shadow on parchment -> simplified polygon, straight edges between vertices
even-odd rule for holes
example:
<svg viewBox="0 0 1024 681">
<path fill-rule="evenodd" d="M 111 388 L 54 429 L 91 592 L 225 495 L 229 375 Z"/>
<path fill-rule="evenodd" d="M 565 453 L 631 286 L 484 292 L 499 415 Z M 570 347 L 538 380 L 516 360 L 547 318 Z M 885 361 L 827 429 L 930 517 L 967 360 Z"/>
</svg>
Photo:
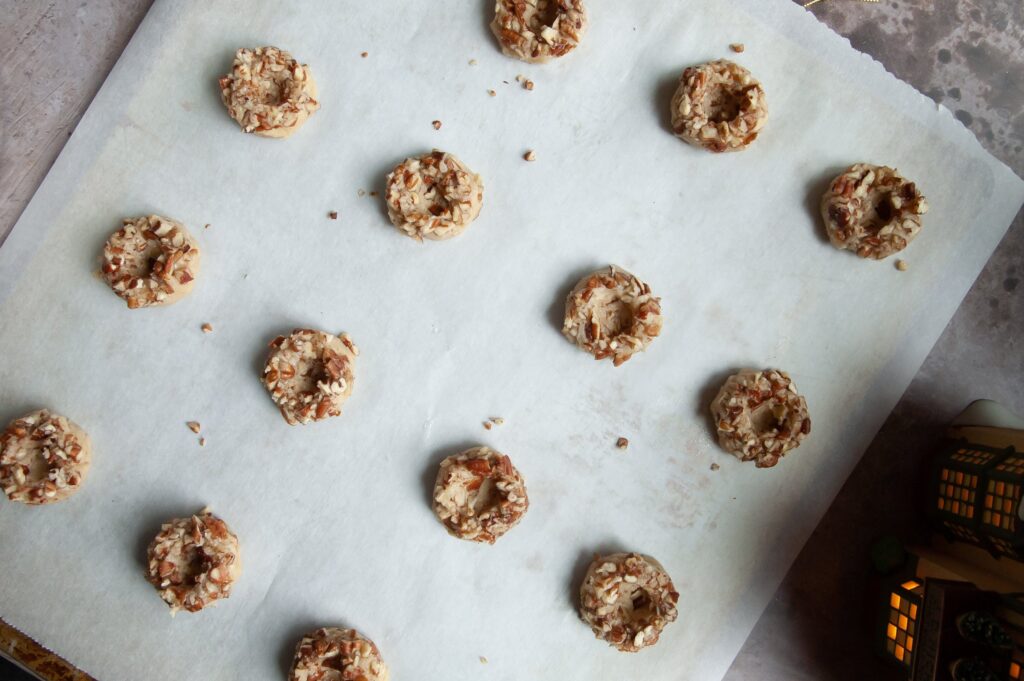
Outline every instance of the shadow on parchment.
<svg viewBox="0 0 1024 681">
<path fill-rule="evenodd" d="M 410 239 L 394 227 L 389 217 L 385 200 L 386 178 L 405 158 L 417 157 L 430 153 L 430 149 L 409 150 L 407 155 L 400 158 L 394 158 L 375 167 L 371 168 L 363 180 L 364 188 L 367 194 L 359 200 L 372 201 L 380 218 L 381 227 L 389 229 L 393 234 L 404 239 Z"/>
<path fill-rule="evenodd" d="M 604 540 L 590 544 L 588 548 L 580 550 L 566 578 L 568 603 L 574 612 L 579 612 L 580 604 L 579 594 L 582 582 L 590 565 L 598 555 L 603 556 L 615 553 L 631 551 L 642 553 L 642 549 L 624 547 L 622 542 L 615 538 L 607 538 Z"/>
<path fill-rule="evenodd" d="M 745 369 L 756 369 L 763 368 L 759 362 L 748 362 L 732 368 L 720 370 L 709 375 L 702 383 L 695 397 L 694 405 L 694 414 L 703 419 L 708 430 L 709 437 L 717 442 L 717 425 L 712 415 L 710 407 L 711 403 L 717 395 L 722 386 L 729 377 Z"/>
<path fill-rule="evenodd" d="M 481 0 L 480 3 L 481 32 L 491 48 L 500 51 L 500 46 L 490 26 L 495 17 L 495 4 L 494 0 Z"/>
<path fill-rule="evenodd" d="M 656 81 L 652 105 L 663 130 L 671 135 L 675 135 L 672 124 L 671 101 L 678 87 L 680 76 L 686 66 L 681 66 L 673 70 L 664 72 Z M 688 146 L 680 140 L 678 140 L 681 145 Z"/>
<path fill-rule="evenodd" d="M 602 264 L 594 264 L 584 267 L 580 267 L 573 270 L 566 276 L 556 290 L 554 297 L 546 313 L 550 325 L 561 337 L 565 314 L 567 297 L 572 290 L 584 277 L 613 263 L 606 263 Z"/>
<path fill-rule="evenodd" d="M 834 179 L 849 166 L 832 166 L 823 171 L 807 182 L 804 205 L 805 209 L 812 222 L 814 234 L 822 243 L 831 244 L 821 216 L 821 203 L 822 197 Z"/>
<path fill-rule="evenodd" d="M 18 398 L 7 401 L 0 406 L 0 428 L 4 428 L 8 424 L 31 413 L 45 408 L 50 409 L 52 407 L 30 402 Z M 73 415 L 69 416 L 60 410 L 59 405 L 53 405 L 52 409 L 57 413 L 67 416 L 73 421 L 76 420 Z"/>
<path fill-rule="evenodd" d="M 199 513 L 205 506 L 205 502 L 190 498 L 181 498 L 152 504 L 137 515 L 135 524 L 136 530 L 131 550 L 131 554 L 140 570 L 145 574 L 148 569 L 147 551 L 150 543 L 160 531 L 162 524 L 177 518 L 186 518 L 193 514 Z"/>
</svg>

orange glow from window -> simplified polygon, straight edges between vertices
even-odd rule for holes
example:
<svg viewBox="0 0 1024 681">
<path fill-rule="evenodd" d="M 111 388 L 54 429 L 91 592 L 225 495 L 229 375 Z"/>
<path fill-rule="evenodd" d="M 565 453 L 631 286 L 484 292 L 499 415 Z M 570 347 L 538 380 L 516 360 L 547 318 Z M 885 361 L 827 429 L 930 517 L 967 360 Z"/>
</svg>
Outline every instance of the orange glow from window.
<svg viewBox="0 0 1024 681">
<path fill-rule="evenodd" d="M 900 585 L 905 589 L 911 591 L 921 585 L 918 582 L 913 580 L 910 580 Z"/>
<path fill-rule="evenodd" d="M 905 650 L 903 646 L 897 645 L 895 651 L 895 655 L 898 660 L 902 662 L 904 659 L 905 654 Z"/>
<path fill-rule="evenodd" d="M 899 609 L 901 601 L 901 597 L 896 593 L 892 593 L 891 596 L 890 603 L 891 607 L 895 609 Z"/>
<path fill-rule="evenodd" d="M 893 624 L 889 624 L 887 630 L 887 634 L 888 638 L 895 640 L 897 633 L 897 627 Z"/>
<path fill-rule="evenodd" d="M 916 620 L 917 608 L 916 604 L 911 604 L 910 607 L 910 619 L 912 620 Z"/>
<path fill-rule="evenodd" d="M 898 625 L 900 629 L 905 630 L 908 628 L 908 618 L 904 615 L 900 615 Z"/>
</svg>

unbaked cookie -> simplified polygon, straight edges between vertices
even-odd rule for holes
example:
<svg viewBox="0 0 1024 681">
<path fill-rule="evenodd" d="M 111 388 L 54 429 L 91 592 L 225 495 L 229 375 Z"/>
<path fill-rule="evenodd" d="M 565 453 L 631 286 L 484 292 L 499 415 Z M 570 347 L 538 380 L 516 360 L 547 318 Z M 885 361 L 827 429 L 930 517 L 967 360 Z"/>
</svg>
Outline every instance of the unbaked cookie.
<svg viewBox="0 0 1024 681">
<path fill-rule="evenodd" d="M 487 447 L 479 446 L 446 458 L 440 465 L 433 493 L 435 513 L 451 535 L 462 539 L 492 543 L 518 523 L 527 510 L 529 503 L 523 478 L 508 457 Z"/>
<path fill-rule="evenodd" d="M 125 301 L 130 309 L 171 304 L 188 294 L 192 289 L 200 268 L 200 252 L 197 242 L 183 225 L 175 221 L 154 215 L 124 219 L 122 228 L 112 234 L 105 244 L 102 256 L 101 276 L 115 293 Z"/>
<path fill-rule="evenodd" d="M 241 561 L 238 539 L 229 529 L 224 521 L 210 513 L 209 509 L 203 509 L 199 514 L 186 518 L 174 519 L 164 524 L 148 548 L 148 561 L 147 578 L 157 589 L 161 597 L 169 606 L 173 615 L 180 609 L 196 612 L 220 599 L 229 597 L 232 586 L 241 573 Z"/>
<path fill-rule="evenodd" d="M 665 626 L 677 618 L 677 604 L 679 596 L 670 578 L 659 562 L 650 557 L 635 553 L 616 553 L 604 557 L 596 555 L 587 572 L 580 589 L 581 617 L 591 627 L 596 637 L 625 652 L 636 652 L 657 642 Z"/>
<path fill-rule="evenodd" d="M 528 62 L 545 62 L 554 57 L 563 56 L 578 46 L 587 27 L 587 18 L 582 0 L 496 0 L 495 15 L 491 27 L 505 55 Z"/>
<path fill-rule="evenodd" d="M 353 629 L 327 627 L 318 629 L 303 637 L 297 647 L 289 681 L 388 681 L 389 672 L 376 645 Z"/>
<path fill-rule="evenodd" d="M 854 251 L 860 257 L 881 260 L 904 249 L 921 231 L 922 216 L 929 209 L 926 201 L 913 182 L 906 180 L 890 167 L 865 164 L 855 164 L 834 179 L 822 199 L 821 210 L 831 243 L 838 248 Z"/>
<path fill-rule="evenodd" d="M 0 486 L 9 499 L 32 505 L 48 504 L 68 498 L 80 488 L 91 463 L 91 446 L 89 438 L 82 428 L 67 418 L 43 409 L 29 414 L 10 423 L 0 435 Z"/>
<path fill-rule="evenodd" d="M 352 393 L 354 382 L 354 363 L 359 351 L 348 335 L 344 333 L 338 336 L 310 329 L 295 329 L 290 336 L 279 336 L 270 343 L 271 350 L 261 379 L 284 418 L 291 425 L 308 423 L 340 415 L 342 406 Z"/>
<path fill-rule="evenodd" d="M 288 136 L 298 129 L 319 107 L 316 83 L 308 66 L 297 62 L 288 52 L 270 46 L 251 49 L 243 48 L 237 50 L 231 73 L 219 78 L 222 99 L 230 115 L 241 127 L 243 131 L 265 137 L 282 138 Z"/>
<path fill-rule="evenodd" d="M 634 353 L 642 351 L 659 335 L 663 322 L 659 298 L 652 295 L 650 286 L 628 272 L 615 266 L 610 266 L 583 277 L 567 297 L 563 333 L 572 342 L 598 359 L 611 358 L 616 367 L 628 361 Z"/>
<path fill-rule="evenodd" d="M 722 59 L 685 69 L 671 103 L 672 127 L 677 136 L 690 144 L 716 152 L 721 152 L 742 150 L 754 141 L 766 122 L 768 114 L 764 90 L 748 70 L 731 61 Z"/>
<path fill-rule="evenodd" d="M 720 445 L 743 461 L 755 460 L 757 467 L 773 467 L 785 453 L 797 447 L 810 432 L 811 423 L 805 398 L 798 393 L 788 374 L 774 369 L 742 371 L 728 378 L 710 406 L 715 421 Z"/>
<path fill-rule="evenodd" d="M 441 240 L 457 236 L 476 219 L 482 207 L 483 181 L 454 156 L 435 149 L 429 154 L 407 159 L 395 167 L 386 179 L 385 199 L 389 218 L 396 227 L 409 236 L 418 240 L 426 239 Z"/>
</svg>

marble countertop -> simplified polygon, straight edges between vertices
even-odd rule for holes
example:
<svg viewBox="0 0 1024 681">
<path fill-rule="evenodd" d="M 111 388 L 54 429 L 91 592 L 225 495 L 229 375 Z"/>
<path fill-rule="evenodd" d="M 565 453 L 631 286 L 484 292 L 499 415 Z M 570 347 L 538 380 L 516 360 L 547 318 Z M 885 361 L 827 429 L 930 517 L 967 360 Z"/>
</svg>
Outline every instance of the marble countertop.
<svg viewBox="0 0 1024 681">
<path fill-rule="evenodd" d="M 970 400 L 987 397 L 1001 402 L 1016 413 L 1024 414 L 1024 213 L 1018 216 L 903 397 L 801 553 L 727 674 L 727 681 L 849 680 L 900 678 L 871 655 L 866 636 L 865 588 L 868 575 L 867 550 L 872 540 L 885 532 L 908 538 L 922 536 L 921 513 L 910 493 L 922 476 L 922 463 L 946 425 Z M 1024 177 L 1024 5 L 1018 0 L 882 0 L 878 5 L 846 0 L 824 0 L 809 10 L 896 75 L 952 110 L 989 151 Z M 11 3 L 0 17 L 0 81 L 7 99 L 0 112 L 0 235 L 5 235 L 18 218 L 148 8 L 152 0 Z M 0 676 L 11 678 L 5 663 L 0 660 Z"/>
</svg>

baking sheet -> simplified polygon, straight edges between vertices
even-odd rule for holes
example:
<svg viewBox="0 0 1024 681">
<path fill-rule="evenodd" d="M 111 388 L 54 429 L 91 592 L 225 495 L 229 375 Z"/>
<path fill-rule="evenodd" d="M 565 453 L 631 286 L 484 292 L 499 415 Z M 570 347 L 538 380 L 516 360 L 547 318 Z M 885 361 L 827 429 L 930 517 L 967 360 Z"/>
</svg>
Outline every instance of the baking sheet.
<svg viewBox="0 0 1024 681">
<path fill-rule="evenodd" d="M 725 671 L 805 540 L 959 304 L 1022 202 L 1023 185 L 948 114 L 786 0 L 694 0 L 684 3 L 589 1 L 592 25 L 580 50 L 557 63 L 532 67 L 502 57 L 486 27 L 490 2 L 156 2 L 0 253 L 0 415 L 6 420 L 44 404 L 75 419 L 92 434 L 95 452 L 90 479 L 76 498 L 45 509 L 4 503 L 0 516 L 0 615 L 100 679 L 281 679 L 298 635 L 321 623 L 355 625 L 378 643 L 396 679 L 716 679 Z M 893 165 L 918 182 L 931 206 L 922 235 L 904 252 L 909 272 L 835 251 L 825 240 L 816 207 L 825 184 L 841 167 L 862 160 Z M 625 656 L 597 641 L 575 615 L 575 592 L 591 553 L 615 548 L 651 553 L 667 567 L 681 593 L 680 617 L 655 648 Z M 757 470 L 718 451 L 707 428 L 706 405 L 726 373 L 744 365 L 784 367 L 808 399 L 815 427 L 807 442 L 772 470 Z M 241 538 L 245 570 L 230 599 L 209 611 L 172 618 L 142 575 L 145 547 L 161 521 L 206 505 L 225 518 Z M 171 308 L 129 312 L 92 274 L 101 244 L 122 217 L 152 211 L 190 225 L 204 249 L 203 271 L 192 296 Z M 564 295 L 582 273 L 611 261 L 642 276 L 663 299 L 665 330 L 649 351 L 617 369 L 586 357 L 558 334 Z M 743 154 L 714 156 L 685 146 L 667 131 L 667 103 L 683 66 L 724 55 L 750 67 L 766 88 L 771 116 L 763 136 Z M 268 340 L 297 326 L 349 332 L 361 347 L 354 395 L 340 419 L 288 428 L 257 381 Z M 390 227 L 379 200 L 356 192 L 382 189 L 384 173 L 399 159 L 435 146 L 454 152 L 486 179 L 484 207 L 478 222 L 454 242 L 417 244 Z M 532 504 L 522 524 L 491 547 L 450 539 L 429 511 L 429 488 L 441 457 L 480 442 L 507 452 L 526 478 Z M 284 143 L 241 134 L 223 111 L 215 83 L 238 45 L 279 44 L 313 67 L 324 108 Z M 201 421 L 206 448 L 184 424 Z M 480 425 L 490 415 L 507 421 L 489 432 Z M 515 84 L 519 73 L 537 83 L 532 93 Z"/>
</svg>

